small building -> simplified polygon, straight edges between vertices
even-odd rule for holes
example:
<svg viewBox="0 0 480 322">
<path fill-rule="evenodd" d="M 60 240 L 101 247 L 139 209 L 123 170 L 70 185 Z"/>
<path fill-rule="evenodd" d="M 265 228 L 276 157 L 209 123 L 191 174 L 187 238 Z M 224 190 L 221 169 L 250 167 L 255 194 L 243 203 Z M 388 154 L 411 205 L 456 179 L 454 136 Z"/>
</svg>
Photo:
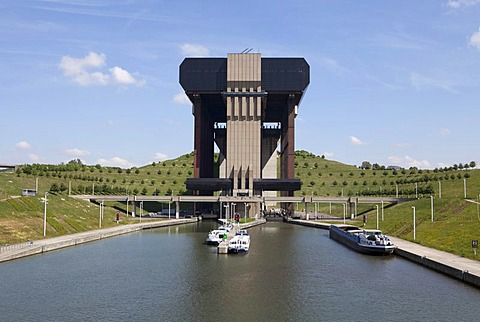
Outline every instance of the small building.
<svg viewBox="0 0 480 322">
<path fill-rule="evenodd" d="M 34 189 L 23 189 L 22 192 L 22 196 L 36 196 L 37 191 Z"/>
</svg>

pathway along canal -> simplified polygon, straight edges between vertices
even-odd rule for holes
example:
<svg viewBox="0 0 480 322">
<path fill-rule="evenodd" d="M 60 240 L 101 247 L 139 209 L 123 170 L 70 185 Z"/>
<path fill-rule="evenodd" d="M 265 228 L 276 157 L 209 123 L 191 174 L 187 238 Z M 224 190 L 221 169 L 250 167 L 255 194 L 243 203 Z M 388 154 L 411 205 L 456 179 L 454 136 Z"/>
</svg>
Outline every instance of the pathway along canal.
<svg viewBox="0 0 480 322">
<path fill-rule="evenodd" d="M 214 221 L 163 228 L 125 235 L 62 250 L 0 264 L 0 320 L 5 321 L 243 321 L 433 321 L 473 321 L 478 319 L 480 294 L 479 290 L 400 258 L 394 257 L 373 257 L 359 254 L 328 238 L 328 231 L 283 223 L 269 223 L 250 229 L 252 240 L 250 253 L 243 255 L 218 255 L 215 248 L 203 244 L 208 230 L 217 226 Z"/>
</svg>

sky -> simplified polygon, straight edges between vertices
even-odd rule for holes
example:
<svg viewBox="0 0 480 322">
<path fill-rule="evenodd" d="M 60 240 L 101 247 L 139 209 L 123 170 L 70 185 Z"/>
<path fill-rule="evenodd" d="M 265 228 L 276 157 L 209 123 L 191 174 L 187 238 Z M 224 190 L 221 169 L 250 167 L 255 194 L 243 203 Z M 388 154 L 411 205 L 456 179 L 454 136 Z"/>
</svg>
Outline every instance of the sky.
<svg viewBox="0 0 480 322">
<path fill-rule="evenodd" d="M 131 168 L 174 158 L 193 151 L 193 117 L 190 103 L 179 84 L 179 66 L 186 57 L 226 57 L 228 53 L 239 53 L 248 48 L 264 57 L 304 57 L 310 66 L 310 84 L 300 105 L 296 120 L 295 149 L 308 151 L 328 159 L 359 166 L 363 162 L 429 169 L 480 160 L 480 0 L 369 0 L 224 1 L 98 0 L 2 0 L 0 4 L 0 164 L 61 164 L 77 158 L 86 164 Z"/>
</svg>

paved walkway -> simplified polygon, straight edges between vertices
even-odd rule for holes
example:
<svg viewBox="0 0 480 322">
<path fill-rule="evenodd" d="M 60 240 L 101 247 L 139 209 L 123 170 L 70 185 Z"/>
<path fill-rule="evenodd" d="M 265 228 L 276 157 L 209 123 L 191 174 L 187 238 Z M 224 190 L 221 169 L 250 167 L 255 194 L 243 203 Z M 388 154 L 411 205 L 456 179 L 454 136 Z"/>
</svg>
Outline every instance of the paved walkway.
<svg viewBox="0 0 480 322">
<path fill-rule="evenodd" d="M 16 247 L 18 245 L 13 245 L 10 247 L 2 247 L 2 251 L 0 253 L 0 263 L 3 262 L 28 256 L 42 253 L 66 247 L 73 246 L 92 241 L 128 233 L 141 230 L 182 224 L 198 222 L 196 217 L 191 219 L 174 219 L 158 221 L 147 221 L 135 224 L 123 225 L 102 229 L 73 234 L 33 241 L 29 243 L 23 243 Z"/>
<path fill-rule="evenodd" d="M 395 251 L 395 255 L 400 256 L 424 266 L 463 281 L 480 288 L 480 261 L 473 260 L 449 253 L 427 247 L 395 237 L 389 237 L 397 247 Z M 302 225 L 324 229 L 329 229 L 330 224 L 320 222 L 303 220 L 290 220 L 289 222 Z"/>
</svg>

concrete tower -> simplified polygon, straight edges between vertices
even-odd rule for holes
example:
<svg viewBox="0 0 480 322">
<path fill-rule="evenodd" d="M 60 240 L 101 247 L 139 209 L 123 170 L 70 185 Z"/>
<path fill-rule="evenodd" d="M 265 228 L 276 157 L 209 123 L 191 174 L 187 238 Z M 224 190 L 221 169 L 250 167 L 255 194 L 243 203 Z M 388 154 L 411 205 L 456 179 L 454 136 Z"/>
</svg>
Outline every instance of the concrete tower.
<svg viewBox="0 0 480 322">
<path fill-rule="evenodd" d="M 198 195 L 211 195 L 216 190 L 225 195 L 242 196 L 264 195 L 266 191 L 279 192 L 287 196 L 293 196 L 294 191 L 301 189 L 301 181 L 294 178 L 294 139 L 295 119 L 300 101 L 309 83 L 309 66 L 303 58 L 262 58 L 260 54 L 241 53 L 239 54 L 228 54 L 227 58 L 186 58 L 180 66 L 180 82 L 192 104 L 192 112 L 195 118 L 194 145 L 194 178 L 186 179 L 187 188 Z M 214 165 L 214 143 L 220 151 L 220 160 Z M 277 175 L 277 158 L 280 162 L 280 176 Z"/>
</svg>

